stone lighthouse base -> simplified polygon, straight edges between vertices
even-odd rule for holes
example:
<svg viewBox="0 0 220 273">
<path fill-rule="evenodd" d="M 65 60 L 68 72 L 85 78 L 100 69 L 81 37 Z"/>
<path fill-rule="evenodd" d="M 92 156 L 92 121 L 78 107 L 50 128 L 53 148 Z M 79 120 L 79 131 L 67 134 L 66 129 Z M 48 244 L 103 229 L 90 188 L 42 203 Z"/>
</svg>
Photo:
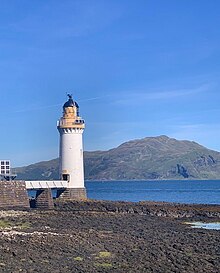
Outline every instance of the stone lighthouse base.
<svg viewBox="0 0 220 273">
<path fill-rule="evenodd" d="M 59 197 L 61 200 L 83 200 L 87 199 L 87 197 L 86 188 L 68 188 L 62 193 L 61 194 Z"/>
</svg>

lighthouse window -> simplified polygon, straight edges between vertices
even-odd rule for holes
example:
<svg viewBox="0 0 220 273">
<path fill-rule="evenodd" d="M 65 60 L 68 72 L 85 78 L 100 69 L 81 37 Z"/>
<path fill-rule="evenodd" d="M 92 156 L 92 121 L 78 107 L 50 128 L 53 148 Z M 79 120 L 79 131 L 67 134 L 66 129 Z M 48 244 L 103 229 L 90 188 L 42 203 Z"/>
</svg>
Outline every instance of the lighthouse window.
<svg viewBox="0 0 220 273">
<path fill-rule="evenodd" d="M 10 166 L 6 166 L 6 169 L 10 169 Z"/>
<path fill-rule="evenodd" d="M 5 174 L 5 171 L 1 171 L 2 174 Z"/>
<path fill-rule="evenodd" d="M 8 160 L 7 162 L 6 160 L 6 165 L 10 165 Z"/>
<path fill-rule="evenodd" d="M 7 174 L 11 173 L 7 170 L 6 173 Z"/>
<path fill-rule="evenodd" d="M 63 174 L 63 180 L 66 181 L 67 181 L 67 177 L 68 178 L 66 174 Z"/>
<path fill-rule="evenodd" d="M 69 181 L 69 174 L 63 174 L 62 176 L 62 180 L 67 181 Z"/>
<path fill-rule="evenodd" d="M 4 166 L 1 166 L 1 169 L 4 169 Z"/>
<path fill-rule="evenodd" d="M 4 161 L 1 161 L 1 165 L 4 165 Z"/>
</svg>

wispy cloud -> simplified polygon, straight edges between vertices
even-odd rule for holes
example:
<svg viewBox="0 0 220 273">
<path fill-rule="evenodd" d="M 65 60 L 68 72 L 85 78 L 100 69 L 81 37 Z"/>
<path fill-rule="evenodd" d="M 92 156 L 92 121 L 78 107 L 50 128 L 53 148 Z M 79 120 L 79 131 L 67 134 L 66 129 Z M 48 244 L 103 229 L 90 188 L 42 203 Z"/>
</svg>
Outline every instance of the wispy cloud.
<svg viewBox="0 0 220 273">
<path fill-rule="evenodd" d="M 142 90 L 144 91 L 136 90 L 130 91 L 126 93 L 124 93 L 118 96 L 119 98 L 114 102 L 117 104 L 127 105 L 134 104 L 140 104 L 150 100 L 168 100 L 177 98 L 182 97 L 188 97 L 202 93 L 206 91 L 210 88 L 210 84 L 206 84 L 198 87 L 190 88 L 185 88 L 173 89 L 167 90 L 169 89 L 157 90 L 159 89 L 151 90 Z"/>
<path fill-rule="evenodd" d="M 103 99 L 107 97 L 112 97 L 112 95 L 101 95 L 103 96 L 99 96 L 87 98 L 79 100 L 77 101 L 79 102 L 83 102 L 97 100 Z"/>
<path fill-rule="evenodd" d="M 37 111 L 42 110 L 48 110 L 49 108 L 62 107 L 62 106 L 64 103 L 65 102 L 60 102 L 60 103 L 48 105 L 41 106 L 37 106 L 33 105 L 26 108 L 14 110 L 13 112 L 10 113 L 18 114 L 16 113 L 21 113 Z M 107 97 L 109 97 L 112 95 L 102 95 L 104 96 L 100 96 L 85 98 L 86 99 L 77 100 L 77 102 L 83 102 L 99 100 L 103 99 Z"/>
</svg>

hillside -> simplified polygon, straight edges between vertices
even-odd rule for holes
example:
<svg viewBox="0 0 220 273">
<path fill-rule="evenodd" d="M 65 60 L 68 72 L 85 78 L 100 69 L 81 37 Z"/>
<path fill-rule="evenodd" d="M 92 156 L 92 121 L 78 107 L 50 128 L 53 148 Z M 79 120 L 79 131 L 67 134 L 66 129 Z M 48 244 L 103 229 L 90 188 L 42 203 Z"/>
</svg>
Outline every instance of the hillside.
<svg viewBox="0 0 220 273">
<path fill-rule="evenodd" d="M 189 141 L 180 141 L 163 135 L 158 137 L 147 137 L 143 139 L 129 141 L 122 144 L 116 148 L 106 151 L 84 152 L 85 174 L 85 180 L 137 180 L 160 179 L 220 179 L 220 153 L 206 148 L 195 142 Z M 19 168 L 15 168 L 15 171 L 18 175 L 18 179 L 50 179 L 58 179 L 58 159 L 46 161 Z"/>
</svg>

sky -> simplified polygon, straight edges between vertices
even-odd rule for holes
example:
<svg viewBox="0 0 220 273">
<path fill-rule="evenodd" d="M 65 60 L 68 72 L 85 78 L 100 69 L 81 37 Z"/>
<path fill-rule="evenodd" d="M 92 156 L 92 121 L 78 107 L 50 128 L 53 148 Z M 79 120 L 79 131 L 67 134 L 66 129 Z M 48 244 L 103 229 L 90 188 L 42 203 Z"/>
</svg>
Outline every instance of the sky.
<svg viewBox="0 0 220 273">
<path fill-rule="evenodd" d="M 80 113 L 87 123 L 84 135 L 84 150 L 105 150 L 115 147 L 128 140 L 161 135 L 182 139 L 193 140 L 211 149 L 220 151 L 220 18 L 220 0 L 214 0 L 90 0 L 10 0 L 0 0 L 0 129 L 0 151 L 1 159 L 10 159 L 14 167 L 26 165 L 39 161 L 52 159 L 58 156 L 59 135 L 55 124 L 62 114 L 62 106 L 67 99 L 66 93 L 71 93 L 80 106 Z"/>
</svg>

